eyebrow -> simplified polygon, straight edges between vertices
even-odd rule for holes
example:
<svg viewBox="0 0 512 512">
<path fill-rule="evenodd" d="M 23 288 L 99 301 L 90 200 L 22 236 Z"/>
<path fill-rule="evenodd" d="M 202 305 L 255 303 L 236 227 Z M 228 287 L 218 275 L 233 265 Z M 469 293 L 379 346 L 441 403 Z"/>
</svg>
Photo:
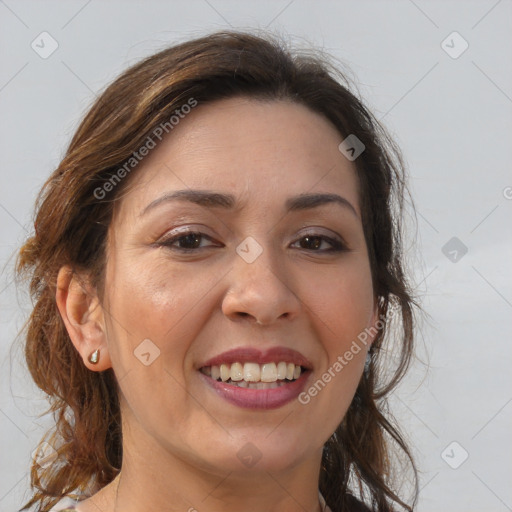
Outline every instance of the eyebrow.
<svg viewBox="0 0 512 512">
<path fill-rule="evenodd" d="M 164 203 L 175 201 L 186 201 L 209 208 L 216 208 L 233 209 L 236 205 L 236 200 L 234 196 L 230 194 L 226 194 L 205 190 L 186 189 L 170 192 L 156 199 L 146 206 L 141 213 L 140 216 L 144 215 L 149 211 Z M 357 217 L 359 217 L 353 205 L 345 198 L 337 194 L 331 193 L 307 193 L 288 198 L 285 202 L 285 207 L 287 212 L 307 210 L 331 203 L 337 204 L 349 210 Z"/>
</svg>

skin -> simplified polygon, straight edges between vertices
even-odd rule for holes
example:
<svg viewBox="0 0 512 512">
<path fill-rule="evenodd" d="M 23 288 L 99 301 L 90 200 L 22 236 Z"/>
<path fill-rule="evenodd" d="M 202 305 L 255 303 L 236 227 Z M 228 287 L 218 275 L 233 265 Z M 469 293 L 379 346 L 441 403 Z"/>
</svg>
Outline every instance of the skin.
<svg viewBox="0 0 512 512">
<path fill-rule="evenodd" d="M 378 320 L 358 197 L 358 183 L 354 166 L 337 149 L 343 138 L 325 118 L 300 105 L 285 101 L 266 102 L 236 98 L 196 107 L 144 160 L 117 206 L 109 234 L 103 298 L 87 282 L 87 276 L 73 276 L 65 266 L 58 277 L 57 303 L 73 343 L 91 372 L 113 368 L 119 382 L 123 429 L 123 464 L 120 477 L 77 507 L 80 512 L 138 511 L 143 510 L 216 512 L 239 509 L 247 511 L 320 511 L 317 485 L 323 446 L 345 415 L 362 374 L 369 343 L 306 406 L 294 400 L 274 410 L 248 410 L 225 401 L 204 384 L 197 369 L 208 359 L 234 347 L 251 346 L 264 349 L 278 345 L 293 348 L 307 357 L 313 366 L 306 390 L 344 354 L 359 334 Z M 185 189 L 200 189 L 235 195 L 238 204 L 232 209 L 200 206 L 183 200 L 163 202 L 140 215 L 151 202 L 169 192 Z M 284 203 L 289 196 L 317 192 L 342 195 L 356 210 L 333 203 L 286 214 Z M 186 225 L 207 235 L 195 253 L 184 254 L 158 243 Z M 264 250 L 254 262 L 246 263 L 234 249 L 250 235 Z M 134 350 L 147 338 L 160 350 L 160 354 L 148 367 L 134 356 Z M 324 252 L 332 246 L 325 239 L 318 248 L 303 241 L 306 234 L 344 239 L 348 247 L 339 252 Z M 250 441 L 261 452 L 261 459 L 251 468 L 242 464 L 236 453 Z M 99 347 L 100 362 L 93 366 L 86 358 Z"/>
</svg>

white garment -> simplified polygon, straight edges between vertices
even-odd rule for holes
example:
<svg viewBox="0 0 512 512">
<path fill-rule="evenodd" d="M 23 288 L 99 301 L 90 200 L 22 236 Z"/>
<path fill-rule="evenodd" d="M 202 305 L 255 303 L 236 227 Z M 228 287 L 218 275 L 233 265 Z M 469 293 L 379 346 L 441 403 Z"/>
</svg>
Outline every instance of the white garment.
<svg viewBox="0 0 512 512">
<path fill-rule="evenodd" d="M 80 502 L 69 497 L 65 497 L 56 504 L 49 512 L 56 512 L 60 511 L 69 507 L 73 507 Z"/>
</svg>

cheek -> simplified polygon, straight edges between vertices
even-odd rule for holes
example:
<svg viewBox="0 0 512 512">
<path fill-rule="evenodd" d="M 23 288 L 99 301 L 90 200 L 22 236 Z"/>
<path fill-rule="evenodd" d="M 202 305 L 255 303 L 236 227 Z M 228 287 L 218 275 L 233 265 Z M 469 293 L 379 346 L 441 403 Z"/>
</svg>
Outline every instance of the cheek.
<svg viewBox="0 0 512 512">
<path fill-rule="evenodd" d="M 311 317 L 323 334 L 320 338 L 325 341 L 324 346 L 328 351 L 331 360 L 335 352 L 342 352 L 363 331 L 370 325 L 374 304 L 373 289 L 369 267 L 366 261 L 358 261 L 356 265 L 352 264 L 340 267 L 338 271 L 329 273 L 316 279 L 313 287 L 310 281 L 307 286 L 303 287 L 302 295 L 314 314 Z"/>
<path fill-rule="evenodd" d="M 119 262 L 110 274 L 109 310 L 115 343 L 113 348 L 126 371 L 133 363 L 133 352 L 137 350 L 143 340 L 149 339 L 157 346 L 161 356 L 171 352 L 173 357 L 166 360 L 166 366 L 171 365 L 175 373 L 179 374 L 189 345 L 199 331 L 210 312 L 208 308 L 208 296 L 214 289 L 219 280 L 220 274 L 213 272 L 198 272 L 194 269 L 177 271 L 167 264 L 131 261 L 131 265 Z"/>
<path fill-rule="evenodd" d="M 114 371 L 118 379 L 122 395 L 131 413 L 148 429 L 159 428 L 164 424 L 185 425 L 185 420 L 193 411 L 195 405 L 182 390 L 186 387 L 187 354 L 193 341 L 198 335 L 211 312 L 207 306 L 208 293 L 213 290 L 219 279 L 219 274 L 190 272 L 177 272 L 168 265 L 138 264 L 134 261 L 123 266 L 120 261 L 109 275 L 109 347 Z M 175 427 L 176 435 L 180 429 Z"/>
<path fill-rule="evenodd" d="M 367 262 L 355 257 L 347 260 L 334 271 L 316 276 L 315 286 L 303 287 L 302 294 L 311 312 L 309 316 L 324 354 L 315 374 L 299 397 L 299 402 L 305 411 L 309 411 L 308 417 L 319 419 L 310 422 L 312 430 L 317 429 L 322 439 L 327 439 L 341 422 L 353 398 L 362 375 L 368 347 L 357 338 L 370 326 L 373 310 L 373 289 L 370 270 Z"/>
</svg>

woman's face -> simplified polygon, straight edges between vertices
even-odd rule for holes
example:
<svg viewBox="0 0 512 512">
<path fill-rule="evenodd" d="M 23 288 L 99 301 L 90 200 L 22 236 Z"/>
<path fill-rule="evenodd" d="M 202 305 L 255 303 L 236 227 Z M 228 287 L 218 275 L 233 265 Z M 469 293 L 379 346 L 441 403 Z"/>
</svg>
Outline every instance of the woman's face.
<svg viewBox="0 0 512 512">
<path fill-rule="evenodd" d="M 197 107 L 144 159 L 118 206 L 109 233 L 104 302 L 109 355 L 120 386 L 126 457 L 174 457 L 209 471 L 282 471 L 308 461 L 319 463 L 322 447 L 344 417 L 361 377 L 368 346 L 358 343 L 358 336 L 377 321 L 370 270 L 358 199 L 358 184 L 353 164 L 337 149 L 343 137 L 322 117 L 300 105 L 282 101 L 265 102 L 236 98 Z M 316 393 L 307 391 L 317 382 Z"/>
</svg>

